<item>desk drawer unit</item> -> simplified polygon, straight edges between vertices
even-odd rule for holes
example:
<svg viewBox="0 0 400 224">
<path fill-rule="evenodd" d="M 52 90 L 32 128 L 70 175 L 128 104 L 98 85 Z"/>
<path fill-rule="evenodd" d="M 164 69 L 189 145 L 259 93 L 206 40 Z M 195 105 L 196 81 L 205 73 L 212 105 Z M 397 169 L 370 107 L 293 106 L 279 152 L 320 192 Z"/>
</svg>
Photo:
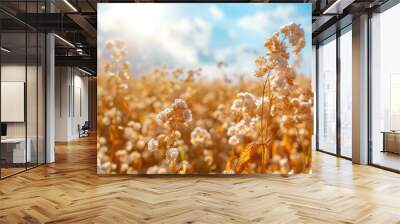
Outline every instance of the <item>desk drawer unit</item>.
<svg viewBox="0 0 400 224">
<path fill-rule="evenodd" d="M 28 141 L 28 146 L 25 151 L 25 144 L 26 144 L 24 139 L 8 139 L 6 140 L 2 140 L 1 145 L 2 149 L 2 153 L 1 158 L 5 163 L 12 164 L 19 164 L 29 162 L 31 162 L 31 142 L 29 138 Z"/>
<path fill-rule="evenodd" d="M 400 133 L 396 132 L 390 133 L 392 132 L 385 132 L 383 133 L 384 147 L 384 152 L 390 152 L 400 154 Z"/>
</svg>

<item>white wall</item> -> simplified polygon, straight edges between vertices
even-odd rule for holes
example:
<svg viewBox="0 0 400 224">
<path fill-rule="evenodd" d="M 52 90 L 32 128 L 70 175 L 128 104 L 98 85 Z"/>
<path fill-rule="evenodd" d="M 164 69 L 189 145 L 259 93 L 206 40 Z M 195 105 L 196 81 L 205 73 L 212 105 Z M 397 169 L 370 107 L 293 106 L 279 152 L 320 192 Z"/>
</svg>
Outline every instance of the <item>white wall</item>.
<svg viewBox="0 0 400 224">
<path fill-rule="evenodd" d="M 39 163 L 44 163 L 44 151 L 45 144 L 44 133 L 45 135 L 44 127 L 45 123 L 44 118 L 44 94 L 45 90 L 43 89 L 44 85 L 43 80 L 44 75 L 41 67 L 31 66 L 25 66 L 25 64 L 3 64 L 1 67 L 1 82 L 22 82 L 26 83 L 26 109 L 24 106 L 21 110 L 26 110 L 27 120 L 22 122 L 7 122 L 7 137 L 12 138 L 25 138 L 25 134 L 30 141 L 32 153 L 32 161 L 36 163 L 36 158 L 39 158 Z M 1 110 L 10 110 L 10 108 L 1 108 Z M 40 155 L 37 157 L 37 152 Z M 3 98 L 8 96 L 2 96 Z M 27 76 L 27 81 L 25 80 Z"/>
<path fill-rule="evenodd" d="M 26 82 L 25 77 L 26 73 L 26 69 L 25 65 L 14 65 L 11 64 L 7 65 L 1 65 L 1 81 L 11 81 Z M 7 122 L 7 137 L 25 137 L 25 122 Z M 32 105 L 26 105 L 28 106 L 35 107 L 36 111 L 36 88 L 28 88 L 27 91 L 27 103 Z M 37 117 L 36 113 L 27 113 L 28 122 L 36 121 L 35 122 L 35 126 Z M 36 74 L 36 67 L 32 66 L 28 66 L 27 69 L 28 74 Z M 36 80 L 29 80 L 29 85 L 36 85 Z M 36 125 L 34 128 L 33 126 L 34 124 L 28 124 L 28 128 L 32 127 L 36 130 Z M 7 108 L 0 108 L 3 110 L 7 110 Z M 34 105 L 30 103 L 35 102 Z M 28 138 L 29 136 L 29 129 L 28 131 Z"/>
<path fill-rule="evenodd" d="M 69 90 L 70 78 L 68 75 L 69 68 L 65 67 L 56 67 L 55 70 L 55 114 L 54 112 L 55 118 L 55 141 L 68 141 L 68 128 L 69 106 L 68 102 L 69 98 L 68 94 Z"/>
<path fill-rule="evenodd" d="M 88 121 L 88 78 L 84 77 L 79 74 L 80 75 L 74 75 L 74 90 L 73 94 L 76 94 L 72 97 L 74 98 L 74 103 L 73 114 L 71 135 L 75 138 L 79 135 L 77 126 L 79 125 L 77 124 L 83 125 L 85 121 Z"/>
<path fill-rule="evenodd" d="M 1 81 L 18 81 L 25 82 L 25 75 L 26 73 L 25 68 L 26 70 L 25 65 L 2 65 L 1 68 Z M 18 122 L 14 123 L 7 123 L 7 137 L 25 137 L 25 123 L 23 122 Z M 28 67 L 28 71 L 29 70 L 33 67 Z M 2 110 L 6 110 L 6 108 L 1 108 Z"/>
<path fill-rule="evenodd" d="M 78 125 L 83 125 L 85 121 L 88 121 L 88 78 L 77 69 L 69 67 L 56 67 L 56 80 L 55 87 L 56 85 L 55 98 L 55 141 L 67 141 L 79 138 Z"/>
</svg>

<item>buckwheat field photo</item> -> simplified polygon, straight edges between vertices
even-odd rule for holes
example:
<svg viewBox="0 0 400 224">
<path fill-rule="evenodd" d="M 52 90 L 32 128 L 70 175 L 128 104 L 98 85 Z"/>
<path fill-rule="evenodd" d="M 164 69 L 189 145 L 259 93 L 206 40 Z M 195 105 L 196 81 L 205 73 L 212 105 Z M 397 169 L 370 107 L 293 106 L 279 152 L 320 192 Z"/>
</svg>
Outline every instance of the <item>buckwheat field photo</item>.
<svg viewBox="0 0 400 224">
<path fill-rule="evenodd" d="M 223 3 L 151 4 L 119 4 L 106 3 L 98 5 L 98 90 L 97 174 L 245 174 L 264 173 L 286 175 L 301 173 L 311 173 L 311 150 L 313 131 L 313 97 L 311 75 L 311 4 L 272 4 L 256 3 L 231 4 Z"/>
</svg>

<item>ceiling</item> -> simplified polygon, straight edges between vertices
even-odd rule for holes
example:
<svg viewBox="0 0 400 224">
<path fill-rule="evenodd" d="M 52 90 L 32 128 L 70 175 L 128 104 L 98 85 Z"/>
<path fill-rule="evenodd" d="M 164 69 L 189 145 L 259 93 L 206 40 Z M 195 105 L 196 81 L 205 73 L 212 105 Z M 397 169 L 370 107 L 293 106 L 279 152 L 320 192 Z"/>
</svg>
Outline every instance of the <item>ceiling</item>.
<svg viewBox="0 0 400 224">
<path fill-rule="evenodd" d="M 72 65 L 81 67 L 90 71 L 96 74 L 96 55 L 97 3 L 116 2 L 180 2 L 179 0 L 171 1 L 152 1 L 124 0 L 120 1 L 106 0 L 47 0 L 47 7 L 46 0 L 1 0 L 0 5 L 0 19 L 3 32 L 12 34 L 8 34 L 3 38 L 10 38 L 6 42 L 15 41 L 14 46 L 17 50 L 19 45 L 24 46 L 21 42 L 21 34 L 17 34 L 27 28 L 31 30 L 43 32 L 55 32 L 58 36 L 55 41 L 56 47 L 56 65 Z M 327 35 L 326 32 L 340 20 L 348 16 L 353 16 L 382 4 L 388 0 L 289 0 L 285 1 L 275 0 L 264 1 L 254 0 L 253 2 L 268 2 L 272 3 L 281 2 L 301 3 L 308 2 L 313 4 L 313 39 L 317 40 L 322 36 Z M 250 2 L 248 1 L 228 1 L 220 0 L 219 2 Z M 205 2 L 200 0 L 190 2 Z"/>
</svg>

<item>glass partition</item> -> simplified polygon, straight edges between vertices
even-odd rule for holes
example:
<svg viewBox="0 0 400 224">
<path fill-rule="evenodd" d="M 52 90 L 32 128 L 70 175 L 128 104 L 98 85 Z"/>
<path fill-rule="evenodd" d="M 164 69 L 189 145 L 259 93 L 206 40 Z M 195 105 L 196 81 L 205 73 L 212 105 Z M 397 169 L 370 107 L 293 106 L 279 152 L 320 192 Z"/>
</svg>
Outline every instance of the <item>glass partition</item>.
<svg viewBox="0 0 400 224">
<path fill-rule="evenodd" d="M 6 177 L 25 170 L 27 162 L 31 162 L 31 152 L 26 140 L 27 136 L 26 115 L 26 82 L 27 68 L 26 63 L 27 59 L 26 36 L 26 32 L 14 32 L 6 33 L 2 32 L 1 37 L 2 54 L 1 61 L 1 108 L 0 106 L 1 114 L 2 135 L 1 143 L 2 177 Z"/>
<path fill-rule="evenodd" d="M 45 47 L 46 41 L 44 33 L 38 33 L 38 62 L 37 69 L 38 67 L 37 84 L 37 104 L 38 102 L 37 109 L 37 154 L 38 152 L 37 160 L 38 164 L 44 164 L 46 156 L 45 153 L 45 98 L 46 100 L 45 92 L 46 94 L 45 87 L 46 89 L 45 80 L 45 69 L 46 61 L 45 63 L 46 57 Z"/>
<path fill-rule="evenodd" d="M 376 165 L 400 171 L 400 102 L 398 97 L 400 94 L 400 65 L 398 57 L 398 52 L 400 52 L 400 45 L 397 43 L 400 38 L 400 33 L 393 27 L 397 27 L 400 20 L 400 3 L 384 12 L 373 16 L 371 20 L 372 47 L 371 50 L 371 65 L 372 69 L 371 76 L 371 115 L 371 137 L 372 143 L 371 158 L 371 162 Z"/>
<path fill-rule="evenodd" d="M 0 12 L 0 45 L 1 49 L 0 66 L 1 95 L 0 100 L 1 141 L 0 148 L 0 177 L 1 179 L 37 166 L 37 165 L 45 163 L 45 57 L 46 59 L 45 46 L 46 42 L 44 34 L 32 27 L 16 19 L 11 15 Z M 8 7 L 23 16 L 25 12 L 32 13 L 39 13 L 43 12 L 44 1 L 20 1 L 6 2 L 0 1 L 0 7 Z"/>
<path fill-rule="evenodd" d="M 318 129 L 318 149 L 324 151 L 331 153 L 336 153 L 336 83 L 336 38 L 334 35 L 324 43 L 320 44 L 318 50 L 318 98 L 318 123 L 317 121 Z"/>
<path fill-rule="evenodd" d="M 312 76 L 312 82 L 313 98 L 313 102 L 314 108 L 318 108 L 316 107 L 317 85 L 316 83 L 317 79 L 317 70 L 316 72 L 317 64 L 317 49 L 316 45 L 313 45 L 312 48 L 312 68 L 311 72 Z M 316 133 L 317 127 L 316 129 L 317 121 L 316 109 L 314 109 L 313 124 L 313 129 L 314 131 L 312 141 L 312 150 L 316 150 Z"/>
<path fill-rule="evenodd" d="M 342 31 L 340 38 L 340 102 L 340 151 L 341 155 L 348 158 L 352 158 L 352 36 L 351 25 Z"/>
<path fill-rule="evenodd" d="M 27 49 L 28 57 L 27 64 L 27 96 L 26 100 L 27 108 L 26 106 L 27 114 L 27 150 L 31 150 L 30 156 L 30 160 L 27 164 L 27 168 L 33 167 L 37 165 L 37 156 L 38 158 L 37 149 L 37 120 L 38 115 L 37 110 L 37 100 L 38 96 L 37 92 L 38 90 L 37 85 L 38 67 L 37 65 L 38 61 L 37 48 L 38 36 L 36 32 L 27 32 Z"/>
</svg>

